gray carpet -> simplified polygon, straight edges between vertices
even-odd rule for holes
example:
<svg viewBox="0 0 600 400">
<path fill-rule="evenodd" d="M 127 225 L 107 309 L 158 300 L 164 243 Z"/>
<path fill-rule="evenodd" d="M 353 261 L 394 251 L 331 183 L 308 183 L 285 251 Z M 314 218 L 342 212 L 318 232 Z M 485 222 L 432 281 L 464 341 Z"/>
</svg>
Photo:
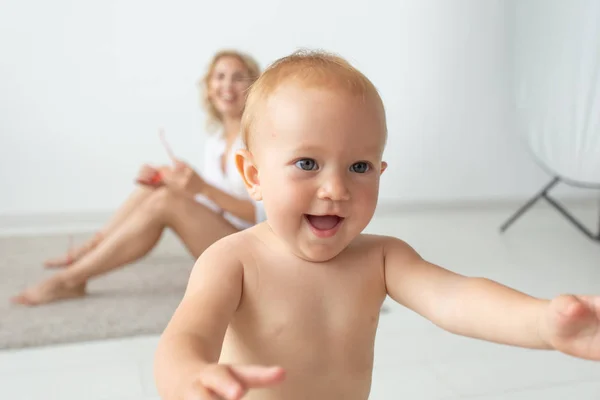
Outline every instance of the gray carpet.
<svg viewBox="0 0 600 400">
<path fill-rule="evenodd" d="M 160 334 L 177 306 L 185 289 L 194 261 L 185 250 L 166 235 L 161 242 L 160 246 L 146 258 L 126 268 L 121 269 L 92 281 L 88 286 L 89 295 L 82 299 L 63 301 L 39 307 L 29 308 L 10 304 L 9 299 L 28 285 L 50 275 L 52 271 L 44 268 L 41 262 L 48 257 L 57 255 L 66 250 L 68 242 L 67 236 L 10 237 L 0 238 L 0 349 L 17 348 L 151 334 Z M 75 244 L 82 243 L 87 235 L 75 236 Z"/>
</svg>

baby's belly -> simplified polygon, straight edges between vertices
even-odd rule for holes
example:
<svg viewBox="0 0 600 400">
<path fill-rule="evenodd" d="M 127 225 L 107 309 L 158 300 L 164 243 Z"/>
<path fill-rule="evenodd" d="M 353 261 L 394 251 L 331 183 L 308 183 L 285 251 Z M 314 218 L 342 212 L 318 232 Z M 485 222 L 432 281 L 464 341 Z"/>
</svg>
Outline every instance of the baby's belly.
<svg viewBox="0 0 600 400">
<path fill-rule="evenodd" d="M 367 400 L 370 393 L 372 369 L 372 362 L 340 365 L 315 354 L 310 357 L 301 357 L 289 360 L 281 358 L 279 363 L 265 363 L 266 366 L 279 365 L 283 367 L 286 373 L 285 379 L 280 383 L 268 388 L 251 390 L 243 399 L 256 400 L 304 400 L 309 399 L 320 400 Z M 258 360 L 241 358 L 229 353 L 228 355 L 226 349 L 220 362 L 228 364 L 261 364 Z M 305 350 L 310 353 L 309 349 Z"/>
<path fill-rule="evenodd" d="M 368 400 L 370 384 L 370 376 L 361 382 L 353 381 L 345 381 L 342 387 L 332 385 L 325 376 L 320 380 L 307 381 L 303 382 L 289 380 L 269 389 L 262 389 L 250 390 L 244 398 L 246 400 L 328 400 Z"/>
<path fill-rule="evenodd" d="M 286 379 L 281 383 L 268 389 L 251 391 L 245 399 L 268 400 L 322 399 L 333 400 L 367 400 L 370 391 L 373 361 L 373 350 L 376 327 L 376 317 L 358 325 L 351 324 L 344 329 L 340 326 L 321 326 L 313 325 L 309 322 L 304 326 L 291 327 L 276 325 L 267 330 L 255 329 L 240 330 L 244 335 L 237 335 L 235 327 L 230 329 L 225 337 L 220 362 L 228 364 L 256 364 L 270 366 L 275 365 L 283 367 L 286 372 Z"/>
</svg>

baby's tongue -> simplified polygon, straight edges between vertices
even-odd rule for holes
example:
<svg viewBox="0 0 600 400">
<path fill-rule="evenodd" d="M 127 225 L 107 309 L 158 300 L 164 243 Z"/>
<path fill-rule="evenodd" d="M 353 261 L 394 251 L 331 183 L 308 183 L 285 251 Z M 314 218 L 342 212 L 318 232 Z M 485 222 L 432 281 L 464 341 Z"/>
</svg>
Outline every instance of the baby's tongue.
<svg viewBox="0 0 600 400">
<path fill-rule="evenodd" d="M 323 230 L 328 230 L 334 228 L 339 221 L 339 216 L 324 216 L 306 215 L 309 221 L 316 229 Z"/>
</svg>

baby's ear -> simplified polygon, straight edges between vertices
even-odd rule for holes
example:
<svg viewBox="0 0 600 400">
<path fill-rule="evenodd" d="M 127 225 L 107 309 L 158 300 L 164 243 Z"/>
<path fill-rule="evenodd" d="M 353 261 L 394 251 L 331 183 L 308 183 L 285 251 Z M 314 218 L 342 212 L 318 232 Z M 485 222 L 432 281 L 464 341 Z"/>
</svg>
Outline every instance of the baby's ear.
<svg viewBox="0 0 600 400">
<path fill-rule="evenodd" d="M 258 170 L 255 165 L 252 154 L 247 149 L 241 149 L 236 152 L 235 157 L 236 166 L 252 199 L 256 201 L 262 201 L 262 194 L 260 188 L 260 183 L 258 174 Z"/>
<path fill-rule="evenodd" d="M 384 174 L 383 173 L 386 169 L 388 165 L 387 162 L 383 161 L 381 165 L 381 169 L 380 174 Z"/>
</svg>

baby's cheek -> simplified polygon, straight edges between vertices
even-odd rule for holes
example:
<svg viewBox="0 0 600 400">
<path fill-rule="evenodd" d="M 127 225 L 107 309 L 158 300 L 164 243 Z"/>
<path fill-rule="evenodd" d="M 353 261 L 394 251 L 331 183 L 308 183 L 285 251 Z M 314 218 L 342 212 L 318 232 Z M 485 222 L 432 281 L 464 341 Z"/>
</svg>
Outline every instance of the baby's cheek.
<svg viewBox="0 0 600 400">
<path fill-rule="evenodd" d="M 297 192 L 293 186 L 283 184 L 279 183 L 281 184 L 271 186 L 265 189 L 263 196 L 268 199 L 271 204 L 272 208 L 282 211 L 293 209 L 297 202 Z"/>
<path fill-rule="evenodd" d="M 365 190 L 360 191 L 355 198 L 356 199 L 355 206 L 363 208 L 375 207 L 377 200 L 377 190 L 373 188 L 365 188 Z"/>
<path fill-rule="evenodd" d="M 280 192 L 282 197 L 287 204 L 287 207 L 295 209 L 302 206 L 302 204 L 306 202 L 307 193 L 294 185 L 290 185 L 288 186 L 282 186 L 276 189 Z"/>
</svg>

